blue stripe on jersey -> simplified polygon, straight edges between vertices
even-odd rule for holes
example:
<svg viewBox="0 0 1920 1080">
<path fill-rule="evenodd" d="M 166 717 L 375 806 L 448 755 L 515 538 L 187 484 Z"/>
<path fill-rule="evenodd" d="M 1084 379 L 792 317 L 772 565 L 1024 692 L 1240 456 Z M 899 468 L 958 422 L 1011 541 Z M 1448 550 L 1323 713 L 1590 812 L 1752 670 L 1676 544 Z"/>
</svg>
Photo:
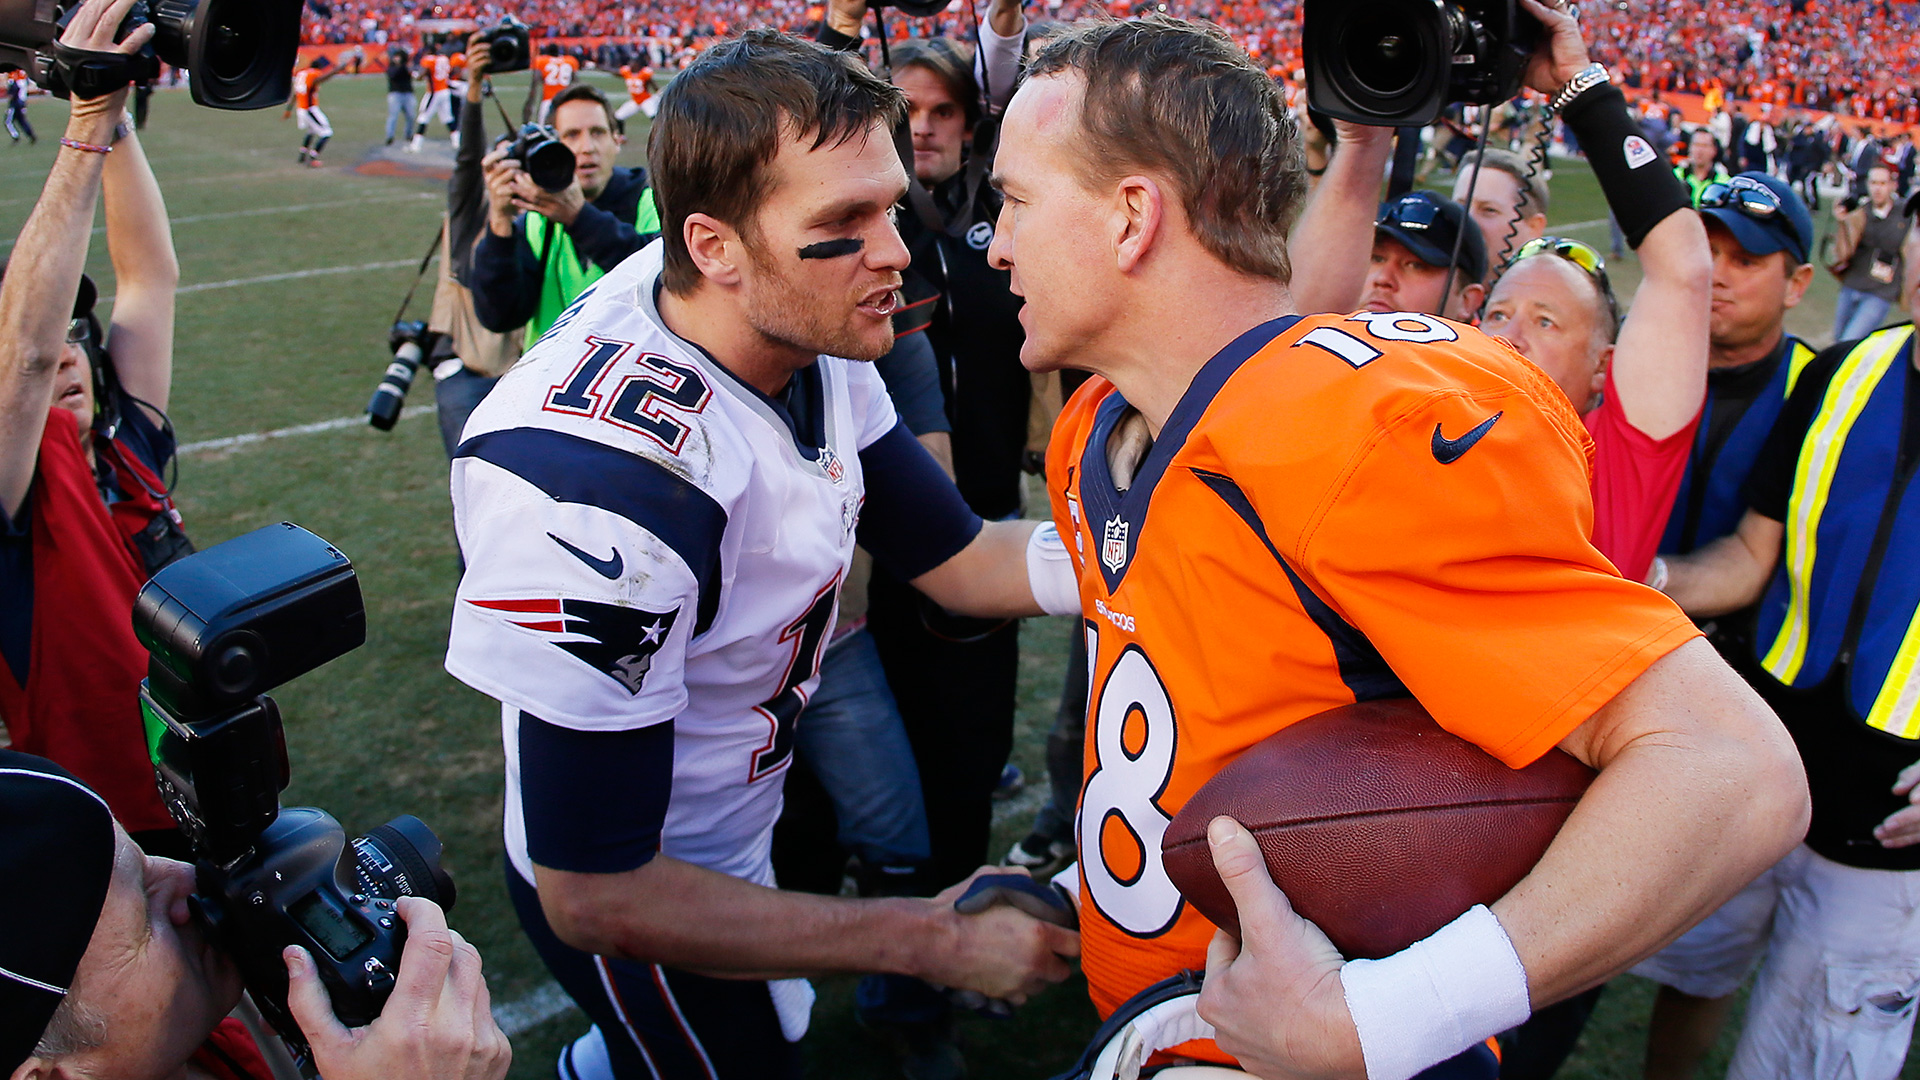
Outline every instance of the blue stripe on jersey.
<svg viewBox="0 0 1920 1080">
<path fill-rule="evenodd" d="M 706 632 L 716 615 L 721 581 L 721 541 L 727 520 L 725 511 L 708 494 L 683 477 L 647 458 L 570 434 L 535 428 L 511 428 L 480 434 L 460 444 L 454 456 L 481 459 L 513 473 L 559 501 L 594 506 L 622 516 L 657 537 L 679 555 L 698 580 L 699 597 L 694 635 Z"/>
<path fill-rule="evenodd" d="M 1333 648 L 1341 677 L 1359 702 L 1391 698 L 1410 697 L 1411 693 L 1370 640 L 1364 634 L 1341 617 L 1309 587 L 1273 544 L 1257 512 L 1244 492 L 1231 477 L 1191 468 L 1192 474 L 1217 495 L 1247 524 L 1285 572 L 1304 610 L 1328 638 Z"/>
<path fill-rule="evenodd" d="M 983 520 L 968 507 L 954 484 L 902 423 L 859 452 L 867 496 L 857 531 L 859 542 L 879 563 L 906 581 L 937 567 L 966 547 L 981 530 Z"/>
<path fill-rule="evenodd" d="M 530 857 L 535 864 L 558 870 L 585 873 L 619 873 L 642 867 L 657 854 L 672 787 L 674 724 L 670 721 L 622 731 L 582 731 L 554 725 L 522 710 L 519 717 L 518 738 L 521 801 Z"/>
</svg>

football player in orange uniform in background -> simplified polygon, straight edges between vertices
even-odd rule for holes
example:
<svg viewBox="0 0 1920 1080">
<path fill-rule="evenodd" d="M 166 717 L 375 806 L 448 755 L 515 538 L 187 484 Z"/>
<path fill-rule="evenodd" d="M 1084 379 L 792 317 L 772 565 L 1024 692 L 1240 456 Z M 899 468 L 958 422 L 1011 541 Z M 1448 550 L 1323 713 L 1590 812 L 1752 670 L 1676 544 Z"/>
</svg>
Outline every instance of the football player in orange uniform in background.
<svg viewBox="0 0 1920 1080">
<path fill-rule="evenodd" d="M 1180 1056 L 1240 1063 L 1256 1075 L 1403 1078 L 1471 1053 L 1493 1062 L 1477 1045 L 1543 1006 L 1598 983 L 1673 939 L 1794 845 L 1808 822 L 1804 775 L 1782 726 L 1667 598 L 1620 577 L 1590 542 L 1589 439 L 1562 393 L 1513 349 L 1463 325 L 1420 314 L 1293 315 L 1285 234 L 1305 193 L 1298 132 L 1278 88 L 1219 30 L 1158 17 L 1081 28 L 1046 46 L 1007 111 L 994 179 L 1007 198 L 989 254 L 1025 299 L 1023 364 L 1036 372 L 1072 367 L 1094 372 L 1056 424 L 1046 474 L 1056 523 L 1079 570 L 1091 680 L 1079 835 L 1083 968 L 1101 1013 L 1181 969 L 1208 968 L 1198 1013 L 1217 1033 L 1179 1046 Z M 1389 959 L 1348 963 L 1284 902 L 1249 833 L 1226 818 L 1213 823 L 1214 856 L 1238 903 L 1244 940 L 1221 935 L 1181 898 L 1160 862 L 1160 838 L 1173 813 L 1222 765 L 1275 730 L 1343 703 L 1411 694 L 1444 726 L 1517 768 L 1558 746 L 1601 772 L 1542 862 L 1515 890 Z M 1529 69 L 1535 88 L 1570 78 L 1541 53 Z"/>
<path fill-rule="evenodd" d="M 326 55 L 317 55 L 305 66 L 294 73 L 292 81 L 293 96 L 282 117 L 295 116 L 297 126 L 304 134 L 298 158 L 300 164 L 318 168 L 322 165 L 321 153 L 334 132 L 325 114 L 318 106 L 317 97 L 320 84 L 338 74 L 341 69 L 333 68 Z M 358 68 L 360 53 L 355 50 L 344 56 Z"/>
<path fill-rule="evenodd" d="M 429 121 L 437 118 L 448 131 L 451 145 L 457 150 L 459 145 L 459 136 L 451 86 L 454 66 L 452 56 L 440 53 L 430 53 L 421 60 L 422 75 L 428 81 L 428 94 L 418 113 L 415 134 L 408 147 L 408 152 L 419 153 Z"/>
<path fill-rule="evenodd" d="M 541 88 L 541 98 L 538 114 L 538 122 L 545 124 L 552 108 L 552 102 L 557 95 L 571 85 L 581 64 L 578 58 L 562 54 L 558 45 L 548 45 L 542 48 L 542 54 L 533 59 L 531 66 Z"/>
<path fill-rule="evenodd" d="M 629 65 L 620 67 L 619 73 L 624 80 L 629 97 L 628 101 L 621 104 L 614 115 L 620 134 L 625 135 L 625 121 L 637 113 L 652 118 L 656 109 L 652 104 L 652 81 L 655 73 L 649 65 L 636 69 Z"/>
</svg>

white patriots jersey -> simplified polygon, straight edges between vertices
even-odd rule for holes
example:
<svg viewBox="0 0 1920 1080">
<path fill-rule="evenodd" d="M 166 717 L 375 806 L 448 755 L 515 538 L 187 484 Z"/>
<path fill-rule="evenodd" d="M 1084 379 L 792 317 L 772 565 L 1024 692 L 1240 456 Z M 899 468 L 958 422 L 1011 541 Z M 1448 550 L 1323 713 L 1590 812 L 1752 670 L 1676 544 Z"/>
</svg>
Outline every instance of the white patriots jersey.
<svg viewBox="0 0 1920 1080">
<path fill-rule="evenodd" d="M 672 786 L 660 844 L 668 856 L 765 885 L 773 884 L 769 851 L 796 719 L 814 687 L 864 495 L 859 452 L 896 425 L 894 409 L 873 366 L 825 356 L 796 379 L 808 379 L 826 446 L 805 452 L 768 400 L 667 329 L 654 305 L 663 247 L 657 240 L 592 286 L 501 380 L 471 416 L 451 475 L 455 525 L 467 569 L 458 589 L 446 667 L 458 679 L 502 702 L 507 767 L 505 838 L 513 866 L 532 881 L 519 783 L 518 711 L 580 731 L 619 731 L 674 721 Z"/>
</svg>

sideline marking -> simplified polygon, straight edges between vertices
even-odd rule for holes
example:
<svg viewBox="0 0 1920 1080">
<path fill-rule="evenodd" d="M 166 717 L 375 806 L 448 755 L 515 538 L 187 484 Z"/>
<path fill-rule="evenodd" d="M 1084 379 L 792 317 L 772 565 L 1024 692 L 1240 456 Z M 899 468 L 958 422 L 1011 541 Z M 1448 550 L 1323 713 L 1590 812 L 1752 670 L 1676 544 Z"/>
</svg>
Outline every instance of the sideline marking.
<svg viewBox="0 0 1920 1080">
<path fill-rule="evenodd" d="M 409 194 L 381 196 L 369 198 L 277 206 L 180 216 L 167 219 L 170 226 L 201 223 L 212 221 L 287 213 L 298 213 L 314 210 L 366 205 L 372 203 L 388 203 L 437 198 L 435 193 L 417 192 Z M 17 237 L 0 242 L 0 249 L 9 248 L 17 243 Z M 103 235 L 106 231 L 104 225 L 92 229 L 92 235 Z"/>
<path fill-rule="evenodd" d="M 324 276 L 376 271 L 419 266 L 419 260 L 410 258 L 351 265 L 318 268 L 179 286 L 175 291 L 176 296 L 208 291 Z M 118 294 L 108 294 L 99 298 L 98 304 L 111 304 Z M 429 262 L 438 261 L 437 252 Z"/>
<path fill-rule="evenodd" d="M 567 993 L 555 982 L 550 981 L 515 1001 L 495 1006 L 493 1010 L 494 1019 L 509 1039 L 517 1038 L 543 1023 L 570 1011 L 577 1011 L 576 1005 Z"/>
<path fill-rule="evenodd" d="M 368 426 L 365 413 L 354 416 L 337 418 L 262 432 L 253 432 L 183 444 L 176 448 L 176 455 L 230 449 L 288 437 L 329 432 L 357 426 Z M 423 404 L 404 408 L 399 417 L 404 419 L 437 413 L 437 404 Z"/>
</svg>

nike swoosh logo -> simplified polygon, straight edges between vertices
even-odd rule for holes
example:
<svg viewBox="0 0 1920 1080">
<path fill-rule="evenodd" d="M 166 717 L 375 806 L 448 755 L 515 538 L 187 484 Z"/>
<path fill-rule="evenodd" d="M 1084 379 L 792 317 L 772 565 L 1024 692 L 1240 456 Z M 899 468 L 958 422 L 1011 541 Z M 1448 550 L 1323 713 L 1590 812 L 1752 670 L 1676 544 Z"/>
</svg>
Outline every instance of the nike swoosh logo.
<svg viewBox="0 0 1920 1080">
<path fill-rule="evenodd" d="M 1446 466 L 1455 462 L 1482 439 L 1505 413 L 1497 412 L 1457 439 L 1448 439 L 1443 436 L 1440 423 L 1435 425 L 1431 441 L 1431 451 L 1436 461 Z"/>
<path fill-rule="evenodd" d="M 579 559 L 602 576 L 611 580 L 617 580 L 623 571 L 624 562 L 616 547 L 607 559 L 598 559 L 565 540 L 549 532 L 547 535 L 564 549 Z"/>
</svg>

